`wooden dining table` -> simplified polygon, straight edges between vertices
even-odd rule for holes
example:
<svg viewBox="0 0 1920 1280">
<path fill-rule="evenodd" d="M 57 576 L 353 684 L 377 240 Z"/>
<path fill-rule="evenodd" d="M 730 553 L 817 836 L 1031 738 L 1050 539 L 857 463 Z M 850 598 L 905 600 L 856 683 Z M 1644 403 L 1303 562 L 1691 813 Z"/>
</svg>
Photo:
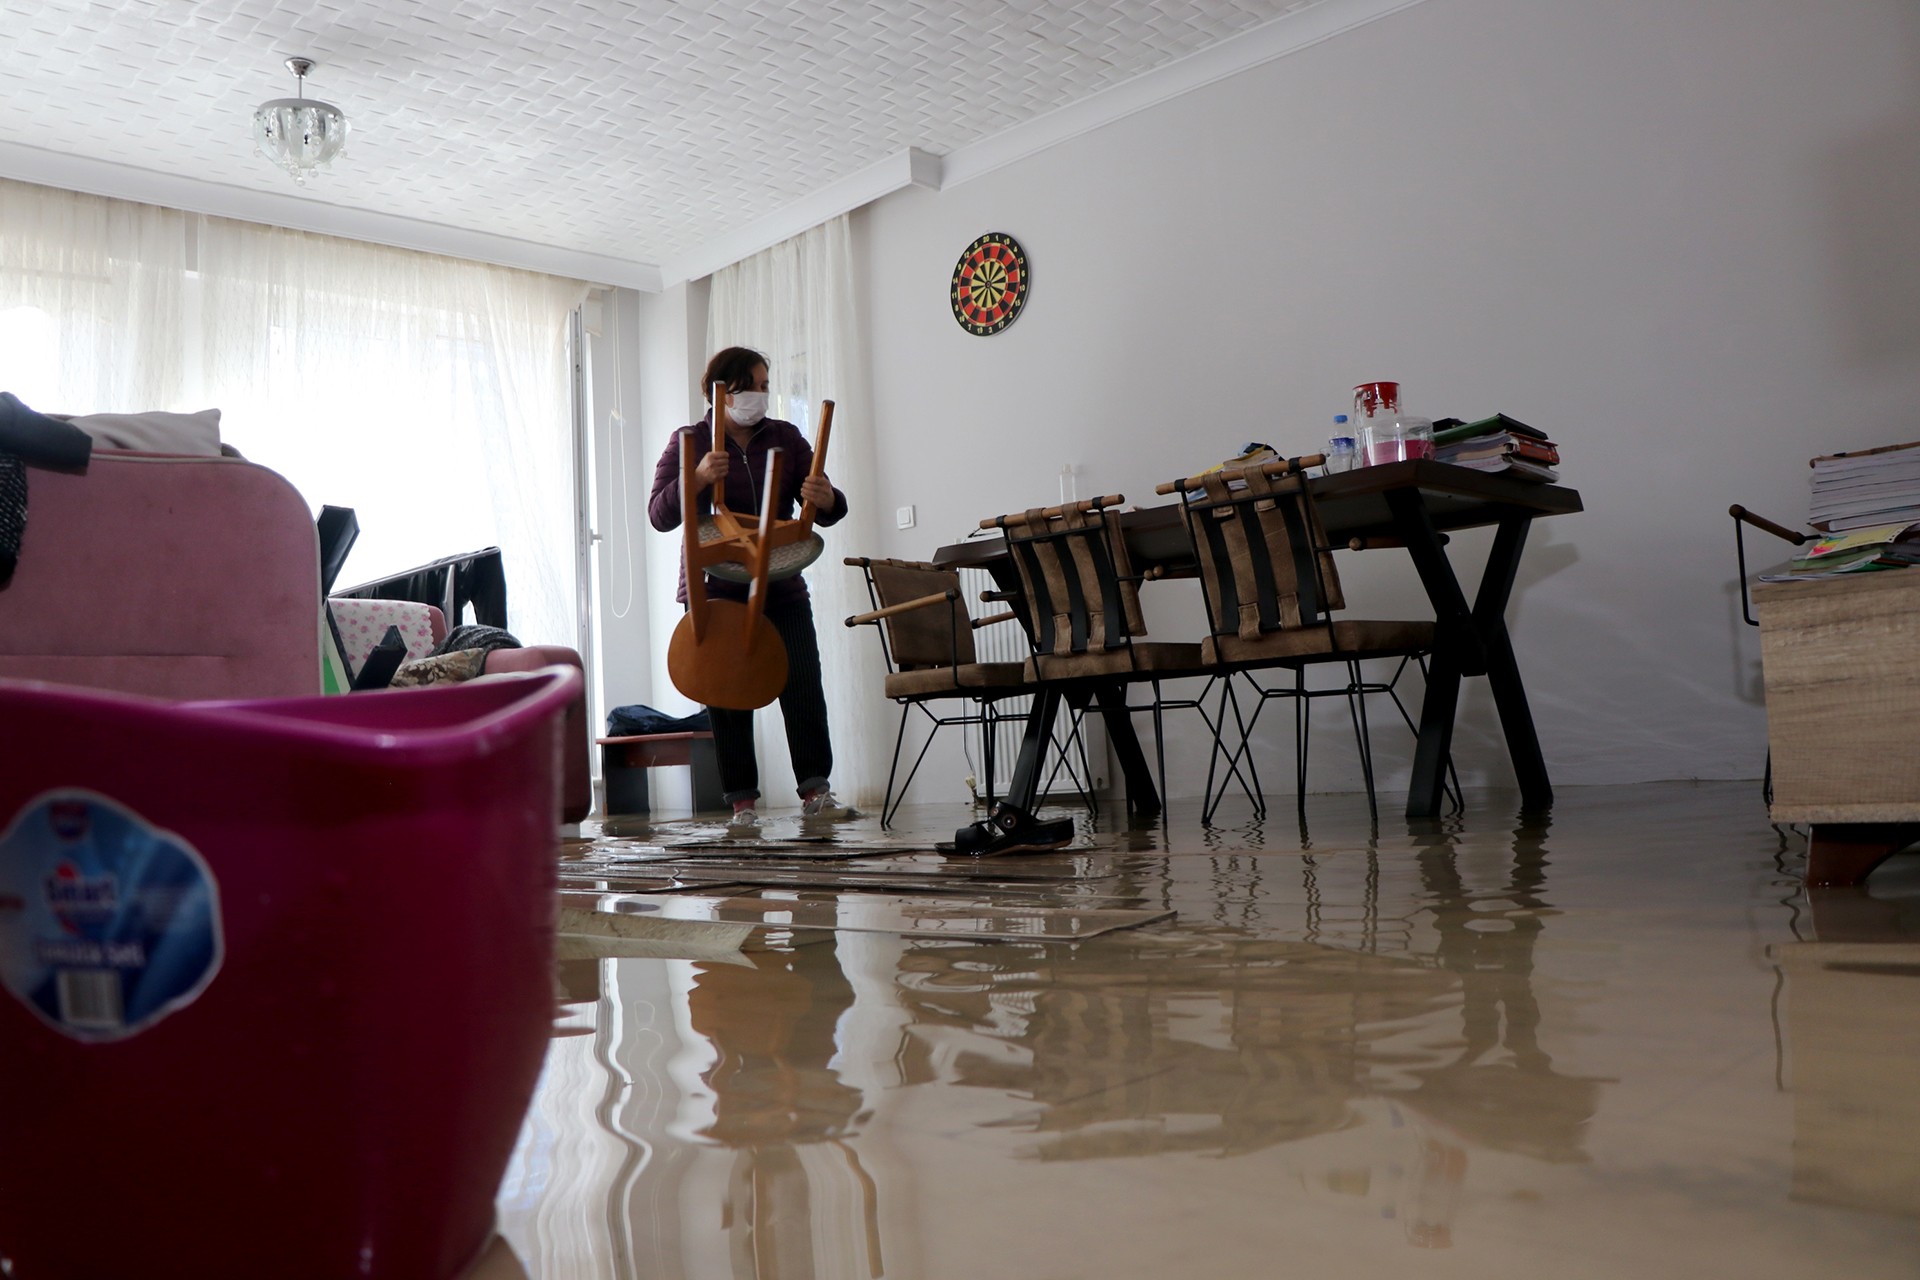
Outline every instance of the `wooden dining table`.
<svg viewBox="0 0 1920 1280">
<path fill-rule="evenodd" d="M 1577 490 L 1429 460 L 1412 460 L 1372 466 L 1309 480 L 1331 546 L 1404 550 L 1412 559 L 1437 628 L 1419 721 L 1406 813 L 1412 819 L 1440 814 L 1462 679 L 1484 676 L 1492 693 L 1524 809 L 1538 810 L 1551 804 L 1552 789 L 1504 616 L 1532 521 L 1584 509 Z M 1198 563 L 1178 503 L 1127 509 L 1119 520 L 1135 572 L 1155 570 L 1168 577 L 1196 575 Z M 1130 807 L 1137 813 L 1158 813 L 1161 802 L 1121 694 L 1095 690 L 1110 740 L 1123 771 Z M 940 547 L 932 562 L 947 568 L 974 567 L 989 571 L 1002 591 L 1019 593 L 1019 580 L 1002 538 L 995 534 Z M 1485 527 L 1495 529 L 1473 599 L 1469 601 L 1447 551 L 1452 531 Z M 1022 750 L 1022 763 L 1040 753 Z M 1017 776 L 1008 794 L 1020 794 Z"/>
</svg>

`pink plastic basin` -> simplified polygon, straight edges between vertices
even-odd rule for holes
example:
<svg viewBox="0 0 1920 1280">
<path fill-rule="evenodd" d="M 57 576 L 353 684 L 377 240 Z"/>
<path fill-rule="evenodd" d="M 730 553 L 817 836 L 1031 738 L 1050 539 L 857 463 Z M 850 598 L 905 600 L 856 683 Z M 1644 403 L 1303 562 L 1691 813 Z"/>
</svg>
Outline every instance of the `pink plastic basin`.
<svg viewBox="0 0 1920 1280">
<path fill-rule="evenodd" d="M 268 702 L 178 704 L 43 684 L 0 681 L 0 1027 L 0 1251 L 18 1277 L 448 1277 L 460 1274 L 489 1241 L 495 1194 L 539 1072 L 550 1027 L 560 715 L 581 684 L 578 670 L 553 667 L 531 675 L 438 688 Z M 95 939 L 135 892 L 132 872 L 117 885 L 95 853 L 129 827 L 150 831 L 177 872 L 210 880 L 212 906 L 195 934 L 179 890 L 143 888 L 142 909 L 173 922 L 171 935 L 151 940 L 142 983 L 171 963 L 179 980 L 162 1008 L 124 971 L 125 1011 L 83 1002 L 62 976 L 57 1002 L 34 957 L 118 948 L 105 964 L 125 963 L 131 943 Z M 171 945 L 190 935 L 212 948 Z M 60 865 L 43 875 L 47 846 Z"/>
</svg>

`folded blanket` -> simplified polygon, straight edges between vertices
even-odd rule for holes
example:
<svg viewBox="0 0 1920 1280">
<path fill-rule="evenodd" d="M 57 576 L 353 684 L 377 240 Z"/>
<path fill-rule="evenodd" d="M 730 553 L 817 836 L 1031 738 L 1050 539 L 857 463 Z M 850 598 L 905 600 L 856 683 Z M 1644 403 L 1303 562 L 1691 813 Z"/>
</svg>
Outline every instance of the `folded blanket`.
<svg viewBox="0 0 1920 1280">
<path fill-rule="evenodd" d="M 17 564 L 21 541 L 24 531 L 27 500 L 27 486 L 24 463 L 15 455 L 0 452 L 0 590 L 9 585 Z"/>
<path fill-rule="evenodd" d="M 608 714 L 608 736 L 646 736 L 656 734 L 711 731 L 710 714 L 704 709 L 684 717 L 675 717 L 644 704 L 631 704 L 614 707 Z"/>
<path fill-rule="evenodd" d="M 429 657 L 466 650 L 475 650 L 485 653 L 495 649 L 524 647 L 513 635 L 502 628 L 481 624 L 461 624 L 454 627 L 442 641 L 431 650 Z"/>
<path fill-rule="evenodd" d="M 32 410 L 10 392 L 0 392 L 0 589 L 9 585 L 16 567 L 25 530 L 28 492 L 25 471 L 27 465 L 66 471 L 85 471 L 90 459 L 92 440 L 85 432 Z"/>
</svg>

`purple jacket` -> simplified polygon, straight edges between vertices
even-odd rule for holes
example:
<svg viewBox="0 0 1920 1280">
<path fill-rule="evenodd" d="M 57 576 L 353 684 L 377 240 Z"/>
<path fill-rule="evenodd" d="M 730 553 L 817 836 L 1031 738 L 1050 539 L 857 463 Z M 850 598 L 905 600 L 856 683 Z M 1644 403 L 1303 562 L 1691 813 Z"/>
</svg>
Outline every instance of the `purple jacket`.
<svg viewBox="0 0 1920 1280">
<path fill-rule="evenodd" d="M 727 436 L 727 449 L 731 463 L 724 485 L 725 504 L 731 511 L 758 516 L 770 449 L 782 450 L 781 483 L 775 510 L 776 519 L 794 519 L 800 504 L 800 484 L 812 467 L 813 449 L 797 427 L 786 421 L 768 418 L 759 423 L 744 452 Z M 674 432 L 657 464 L 647 513 L 655 530 L 666 533 L 681 527 L 680 478 L 681 439 L 684 432 L 694 432 L 697 458 L 712 450 L 711 412 L 702 420 Z M 808 593 L 803 574 L 769 582 L 768 604 L 807 599 Z M 748 585 L 707 576 L 709 597 L 745 601 Z M 836 488 L 832 507 L 817 510 L 815 526 L 830 526 L 842 520 L 849 510 L 846 496 Z M 676 600 L 686 602 L 685 566 L 682 560 Z M 709 490 L 698 495 L 701 515 L 710 510 L 712 494 Z"/>
</svg>

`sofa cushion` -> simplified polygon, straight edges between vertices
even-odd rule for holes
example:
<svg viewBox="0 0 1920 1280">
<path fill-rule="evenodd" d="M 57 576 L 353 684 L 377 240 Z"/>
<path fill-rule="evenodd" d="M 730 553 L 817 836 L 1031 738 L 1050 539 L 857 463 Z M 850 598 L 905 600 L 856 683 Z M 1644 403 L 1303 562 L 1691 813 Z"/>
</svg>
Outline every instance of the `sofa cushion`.
<svg viewBox="0 0 1920 1280">
<path fill-rule="evenodd" d="M 109 413 L 70 416 L 65 419 L 92 437 L 98 447 L 160 454 L 211 457 L 221 455 L 220 425 L 221 411 L 216 408 L 193 413 L 151 412 L 121 414 Z"/>
<path fill-rule="evenodd" d="M 404 601 L 335 597 L 328 602 L 349 675 L 357 677 L 368 656 L 385 634 L 389 626 L 398 627 L 406 647 L 408 660 L 424 658 L 432 651 L 439 637 L 435 635 L 434 616 L 438 611 L 426 604 Z"/>
</svg>

